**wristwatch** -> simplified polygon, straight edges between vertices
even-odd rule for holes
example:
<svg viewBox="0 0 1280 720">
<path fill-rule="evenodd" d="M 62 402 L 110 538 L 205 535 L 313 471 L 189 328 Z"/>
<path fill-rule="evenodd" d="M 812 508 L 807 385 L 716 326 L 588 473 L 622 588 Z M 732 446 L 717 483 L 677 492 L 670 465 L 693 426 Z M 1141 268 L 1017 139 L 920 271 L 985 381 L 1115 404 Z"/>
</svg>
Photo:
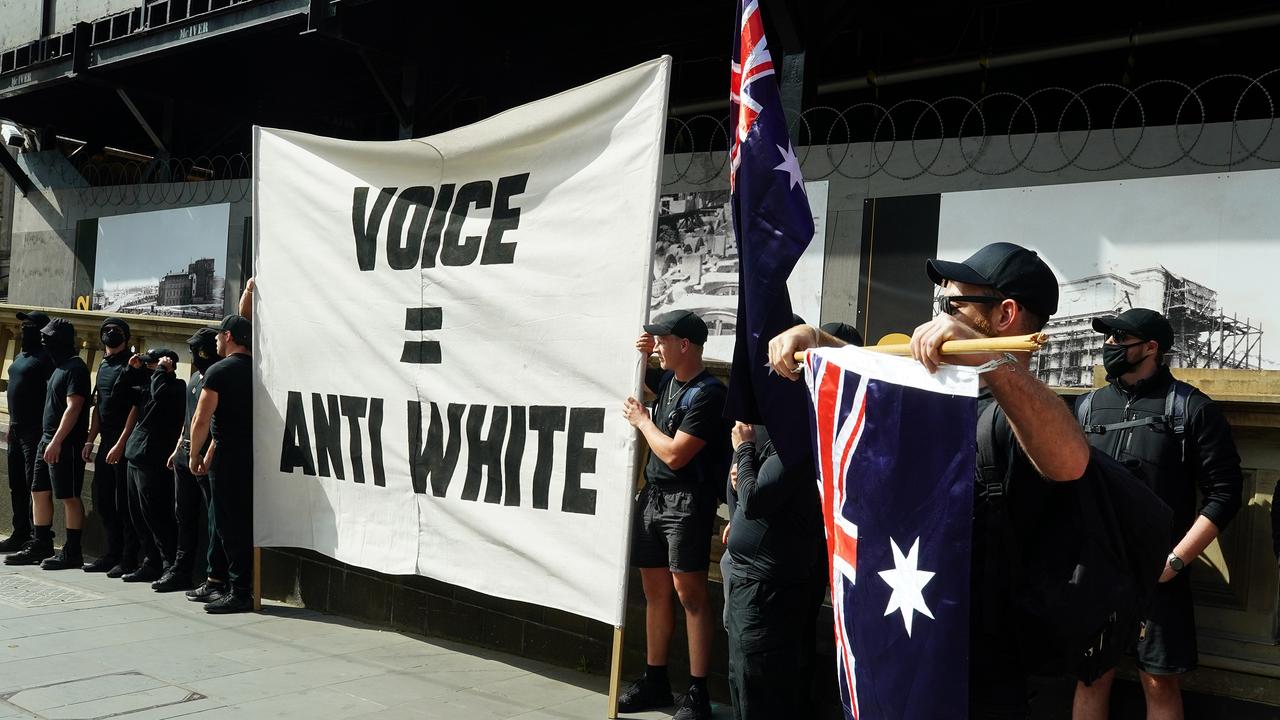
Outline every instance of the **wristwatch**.
<svg viewBox="0 0 1280 720">
<path fill-rule="evenodd" d="M 1167 558 L 1167 563 L 1171 570 L 1172 570 L 1176 573 L 1180 573 L 1185 567 L 1185 562 L 1178 556 L 1174 553 L 1171 552 Z"/>
</svg>

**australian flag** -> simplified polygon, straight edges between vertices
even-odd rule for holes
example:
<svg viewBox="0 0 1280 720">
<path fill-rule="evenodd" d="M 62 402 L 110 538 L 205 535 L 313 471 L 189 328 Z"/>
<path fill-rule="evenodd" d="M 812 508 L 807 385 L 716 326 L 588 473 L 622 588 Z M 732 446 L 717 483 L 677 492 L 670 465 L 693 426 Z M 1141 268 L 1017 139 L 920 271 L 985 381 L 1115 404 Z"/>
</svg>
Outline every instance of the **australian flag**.
<svg viewBox="0 0 1280 720">
<path fill-rule="evenodd" d="M 969 368 L 945 368 L 932 376 L 914 361 L 851 348 L 810 351 L 804 370 L 811 397 L 811 416 L 828 551 L 839 687 L 846 718 L 870 720 L 929 720 L 967 718 L 971 524 L 975 468 L 976 374 Z"/>
<path fill-rule="evenodd" d="M 795 465 L 806 460 L 810 444 L 805 421 L 805 399 L 790 380 L 767 373 L 767 346 L 770 339 L 792 325 L 792 310 L 786 280 L 814 234 L 814 223 L 806 196 L 800 167 L 789 137 L 774 65 L 766 40 L 759 2 L 739 0 L 731 73 L 731 127 L 730 174 L 733 221 L 739 254 L 739 296 L 735 347 L 726 413 L 734 419 L 767 425 L 784 465 Z"/>
</svg>

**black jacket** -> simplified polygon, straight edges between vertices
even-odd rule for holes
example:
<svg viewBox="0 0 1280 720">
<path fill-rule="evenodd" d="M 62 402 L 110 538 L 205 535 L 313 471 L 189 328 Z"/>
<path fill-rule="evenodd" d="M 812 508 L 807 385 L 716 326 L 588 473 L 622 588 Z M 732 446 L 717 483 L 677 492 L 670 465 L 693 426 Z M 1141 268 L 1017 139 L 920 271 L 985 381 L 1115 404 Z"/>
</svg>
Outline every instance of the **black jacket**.
<svg viewBox="0 0 1280 720">
<path fill-rule="evenodd" d="M 732 515 L 728 547 L 736 573 L 753 579 L 777 582 L 799 582 L 825 578 L 825 550 L 823 524 L 815 470 L 810 462 L 795 468 L 784 468 L 764 427 L 756 425 L 757 442 L 741 444 L 735 455 L 737 470 L 737 490 L 729 492 L 729 502 Z"/>
<path fill-rule="evenodd" d="M 1163 423 L 1087 434 L 1090 444 L 1127 465 L 1155 491 L 1173 509 L 1173 543 L 1179 542 L 1194 522 L 1197 514 L 1206 516 L 1222 531 L 1240 508 L 1243 480 L 1239 457 L 1227 422 L 1220 408 L 1205 393 L 1195 390 L 1187 400 L 1185 444 Z M 1167 368 L 1162 367 L 1157 374 L 1130 387 L 1117 380 L 1093 393 L 1086 425 L 1105 425 L 1164 415 L 1167 392 L 1174 378 Z M 1197 488 L 1203 498 L 1197 503 Z"/>
</svg>

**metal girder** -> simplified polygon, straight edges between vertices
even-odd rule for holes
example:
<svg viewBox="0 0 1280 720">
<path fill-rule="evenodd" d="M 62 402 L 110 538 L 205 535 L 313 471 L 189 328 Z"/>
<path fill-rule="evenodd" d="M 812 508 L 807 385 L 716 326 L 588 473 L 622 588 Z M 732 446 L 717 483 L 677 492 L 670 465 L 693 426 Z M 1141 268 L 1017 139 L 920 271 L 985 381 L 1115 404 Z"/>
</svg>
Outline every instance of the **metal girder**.
<svg viewBox="0 0 1280 720">
<path fill-rule="evenodd" d="M 307 18 L 311 0 L 269 0 L 271 1 L 233 6 L 225 11 L 197 17 L 187 22 L 170 24 L 154 30 L 138 33 L 114 42 L 103 44 L 90 50 L 90 67 L 97 67 L 139 59 L 149 53 L 196 42 L 202 42 L 213 38 L 252 27 L 274 24 L 297 18 Z"/>
<path fill-rule="evenodd" d="M 34 183 L 6 148 L 0 147 L 0 165 L 4 170 L 12 179 L 24 197 L 30 192 L 35 189 Z"/>
<path fill-rule="evenodd" d="M 123 88 L 116 87 L 116 92 L 124 104 L 151 140 L 161 154 L 167 154 L 168 150 L 158 134 L 154 130 Z"/>
</svg>

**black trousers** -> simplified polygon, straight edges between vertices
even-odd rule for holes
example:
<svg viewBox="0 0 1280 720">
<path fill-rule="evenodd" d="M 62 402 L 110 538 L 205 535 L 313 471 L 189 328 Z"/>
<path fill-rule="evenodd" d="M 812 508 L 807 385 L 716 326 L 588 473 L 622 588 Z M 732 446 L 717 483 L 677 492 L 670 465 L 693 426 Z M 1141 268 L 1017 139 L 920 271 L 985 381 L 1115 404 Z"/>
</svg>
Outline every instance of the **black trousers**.
<svg viewBox="0 0 1280 720">
<path fill-rule="evenodd" d="M 122 458 L 120 462 L 114 465 L 107 463 L 107 455 L 118 439 L 121 431 L 103 433 L 99 439 L 98 449 L 94 461 L 94 476 L 91 490 L 95 512 L 101 516 L 107 539 L 107 558 L 116 559 L 127 571 L 137 568 L 140 545 L 129 511 L 127 469 L 128 463 Z"/>
<path fill-rule="evenodd" d="M 214 578 L 225 582 L 227 578 L 227 559 L 221 543 L 216 536 L 216 525 L 208 475 L 196 476 L 189 471 L 186 456 L 181 456 L 175 459 L 174 472 L 175 512 L 177 524 L 177 545 L 174 562 L 178 573 L 191 574 L 195 566 L 201 520 L 203 514 L 207 531 L 207 549 L 205 566 L 202 570 L 208 578 Z"/>
<path fill-rule="evenodd" d="M 142 564 L 157 568 L 168 568 L 173 564 L 176 547 L 176 523 L 174 513 L 173 483 L 169 471 L 163 464 L 130 460 L 128 466 L 129 511 L 144 557 Z"/>
<path fill-rule="evenodd" d="M 11 430 L 8 445 L 8 479 L 11 495 L 13 536 L 22 537 L 30 537 L 32 530 L 31 486 L 38 457 L 37 448 L 42 435 L 40 427 L 28 430 Z"/>
<path fill-rule="evenodd" d="M 826 583 L 818 582 L 772 582 L 734 574 L 729 587 L 728 635 L 729 642 L 729 684 L 734 720 L 757 720 L 793 717 L 812 717 L 812 693 L 816 631 L 816 617 Z"/>
<path fill-rule="evenodd" d="M 233 593 L 247 596 L 252 592 L 253 574 L 253 543 L 252 536 L 253 520 L 252 451 L 250 446 L 239 447 L 219 441 L 210 470 L 209 479 L 217 536 L 227 557 L 227 580 Z"/>
</svg>

